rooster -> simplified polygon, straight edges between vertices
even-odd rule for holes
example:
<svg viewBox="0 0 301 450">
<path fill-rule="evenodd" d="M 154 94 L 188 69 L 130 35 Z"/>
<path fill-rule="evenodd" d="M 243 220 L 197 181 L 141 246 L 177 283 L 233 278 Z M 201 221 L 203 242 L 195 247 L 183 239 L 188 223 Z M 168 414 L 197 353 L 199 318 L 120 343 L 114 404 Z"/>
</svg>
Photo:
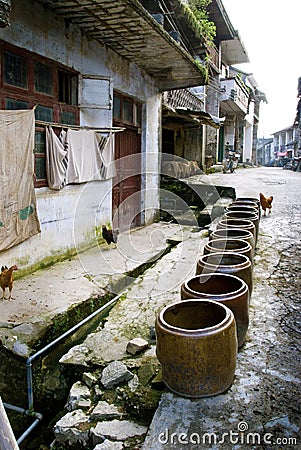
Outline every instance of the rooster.
<svg viewBox="0 0 301 450">
<path fill-rule="evenodd" d="M 270 215 L 272 207 L 273 196 L 268 197 L 266 198 L 261 192 L 260 194 L 260 204 L 263 211 L 264 211 L 264 215 L 266 215 L 266 211 L 268 208 Z"/>
<path fill-rule="evenodd" d="M 119 230 L 110 230 L 104 225 L 102 225 L 102 236 L 109 245 L 112 243 L 117 243 L 118 233 L 119 235 Z"/>
<path fill-rule="evenodd" d="M 3 294 L 2 299 L 6 299 L 5 295 L 5 291 L 8 286 L 10 294 L 9 299 L 13 299 L 12 295 L 13 281 L 13 271 L 18 270 L 18 266 L 14 265 L 9 268 L 8 269 L 6 265 L 1 267 L 0 280 L 0 287 L 2 288 Z"/>
</svg>

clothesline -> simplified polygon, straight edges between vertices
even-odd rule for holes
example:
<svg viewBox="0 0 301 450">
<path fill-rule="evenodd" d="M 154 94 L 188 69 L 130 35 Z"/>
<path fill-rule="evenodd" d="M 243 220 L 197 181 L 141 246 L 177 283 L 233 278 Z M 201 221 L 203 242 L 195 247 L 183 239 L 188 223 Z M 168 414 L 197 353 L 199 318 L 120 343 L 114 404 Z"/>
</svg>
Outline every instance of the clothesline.
<svg viewBox="0 0 301 450">
<path fill-rule="evenodd" d="M 40 120 L 35 120 L 36 125 L 50 126 L 54 127 L 71 129 L 78 130 L 92 130 L 98 132 L 112 132 L 114 133 L 123 131 L 126 129 L 123 127 L 108 127 L 104 128 L 87 126 L 74 125 L 58 123 L 42 121 Z"/>
</svg>

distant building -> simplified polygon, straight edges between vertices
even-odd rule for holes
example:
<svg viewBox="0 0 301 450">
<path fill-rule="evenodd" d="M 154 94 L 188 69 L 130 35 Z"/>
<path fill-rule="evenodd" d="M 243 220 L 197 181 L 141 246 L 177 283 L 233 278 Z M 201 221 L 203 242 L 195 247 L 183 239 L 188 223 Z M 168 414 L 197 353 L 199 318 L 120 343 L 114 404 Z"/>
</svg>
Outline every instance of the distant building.
<svg viewBox="0 0 301 450">
<path fill-rule="evenodd" d="M 298 89 L 297 87 L 298 92 L 297 96 L 299 100 L 298 101 L 296 115 L 295 120 L 293 125 L 296 130 L 296 135 L 298 139 L 298 150 L 300 153 L 301 149 L 301 77 L 299 77 L 298 82 Z"/>
<path fill-rule="evenodd" d="M 273 149 L 274 157 L 277 163 L 281 165 L 281 161 L 299 156 L 300 151 L 299 147 L 300 133 L 300 129 L 294 126 L 290 126 L 274 133 L 272 133 L 273 137 Z"/>
<path fill-rule="evenodd" d="M 256 163 L 260 165 L 268 166 L 269 165 L 273 165 L 274 160 L 273 145 L 273 138 L 258 138 L 257 143 L 257 152 Z"/>
</svg>

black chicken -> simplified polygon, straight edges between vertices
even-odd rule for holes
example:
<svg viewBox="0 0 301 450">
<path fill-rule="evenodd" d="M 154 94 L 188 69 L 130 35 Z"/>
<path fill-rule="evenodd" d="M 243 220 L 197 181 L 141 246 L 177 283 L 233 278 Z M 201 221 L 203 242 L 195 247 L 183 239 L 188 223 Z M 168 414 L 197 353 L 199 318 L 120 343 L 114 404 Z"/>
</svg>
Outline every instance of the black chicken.
<svg viewBox="0 0 301 450">
<path fill-rule="evenodd" d="M 104 225 L 102 225 L 102 236 L 108 244 L 115 243 L 116 245 L 119 232 L 119 230 L 108 230 L 106 226 Z"/>
</svg>

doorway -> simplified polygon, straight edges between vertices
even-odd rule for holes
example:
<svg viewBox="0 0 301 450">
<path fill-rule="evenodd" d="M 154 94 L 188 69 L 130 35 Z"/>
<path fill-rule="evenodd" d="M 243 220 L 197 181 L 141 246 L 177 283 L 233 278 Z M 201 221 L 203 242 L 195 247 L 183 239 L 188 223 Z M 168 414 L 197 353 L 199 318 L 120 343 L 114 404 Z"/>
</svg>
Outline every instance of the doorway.
<svg viewBox="0 0 301 450">
<path fill-rule="evenodd" d="M 116 176 L 113 180 L 112 205 L 113 219 L 113 228 L 117 228 L 123 230 L 135 227 L 141 225 L 141 145 L 141 134 L 140 129 L 141 123 L 141 104 L 136 102 L 131 98 L 124 96 L 119 93 L 114 93 L 114 126 L 125 127 L 124 131 L 115 134 L 115 152 Z"/>
</svg>

